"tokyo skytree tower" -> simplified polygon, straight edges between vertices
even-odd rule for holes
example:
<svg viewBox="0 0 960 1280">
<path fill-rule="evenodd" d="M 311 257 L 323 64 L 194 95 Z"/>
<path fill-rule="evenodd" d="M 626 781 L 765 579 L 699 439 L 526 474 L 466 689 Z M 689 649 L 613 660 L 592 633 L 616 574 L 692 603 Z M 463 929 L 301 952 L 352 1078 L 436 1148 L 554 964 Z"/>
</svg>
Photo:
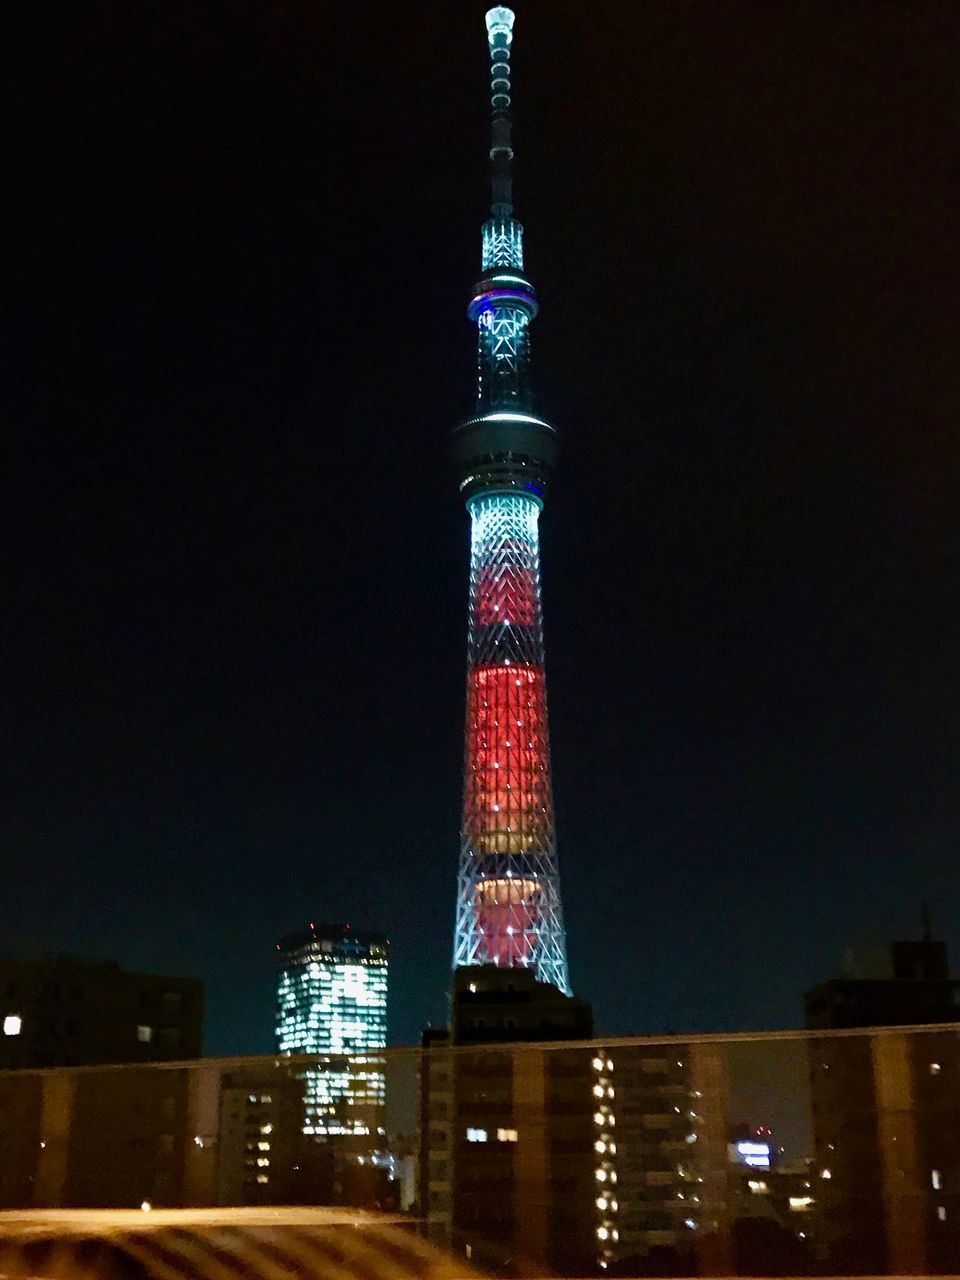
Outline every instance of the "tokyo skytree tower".
<svg viewBox="0 0 960 1280">
<path fill-rule="evenodd" d="M 556 429 L 533 412 L 528 384 L 529 326 L 539 310 L 534 289 L 524 271 L 523 228 L 512 212 L 511 53 L 515 15 L 500 5 L 485 14 L 491 67 L 491 216 L 482 228 L 482 271 L 467 312 L 478 328 L 478 376 L 475 413 L 454 431 L 454 450 L 471 525 L 471 545 L 463 812 L 453 966 L 489 964 L 535 970 L 538 979 L 570 994 L 556 848 L 544 669 L 538 523 L 556 452 Z"/>
</svg>

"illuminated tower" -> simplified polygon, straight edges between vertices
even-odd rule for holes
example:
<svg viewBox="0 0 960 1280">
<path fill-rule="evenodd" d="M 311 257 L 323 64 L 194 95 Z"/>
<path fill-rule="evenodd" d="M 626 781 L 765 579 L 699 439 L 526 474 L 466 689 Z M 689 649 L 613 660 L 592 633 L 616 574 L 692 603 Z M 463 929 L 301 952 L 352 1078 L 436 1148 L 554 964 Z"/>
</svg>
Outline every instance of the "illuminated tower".
<svg viewBox="0 0 960 1280">
<path fill-rule="evenodd" d="M 453 432 L 461 488 L 471 520 L 471 546 L 464 797 L 453 966 L 488 964 L 533 969 L 539 978 L 570 994 L 557 862 L 544 673 L 538 522 L 556 451 L 556 430 L 532 411 L 528 382 L 529 326 L 539 310 L 534 289 L 524 271 L 522 225 L 513 215 L 510 57 L 515 14 L 501 5 L 485 15 L 491 61 L 491 216 L 482 229 L 482 271 L 467 312 L 478 327 L 478 378 L 475 413 Z"/>
</svg>

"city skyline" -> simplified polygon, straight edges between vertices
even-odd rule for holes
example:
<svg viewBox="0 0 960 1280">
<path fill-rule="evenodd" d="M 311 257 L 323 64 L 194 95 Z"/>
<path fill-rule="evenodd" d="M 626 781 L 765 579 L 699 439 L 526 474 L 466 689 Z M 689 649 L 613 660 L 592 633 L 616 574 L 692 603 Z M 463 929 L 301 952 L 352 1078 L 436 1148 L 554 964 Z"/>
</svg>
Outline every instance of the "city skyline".
<svg viewBox="0 0 960 1280">
<path fill-rule="evenodd" d="M 3 754 L 3 951 L 114 955 L 125 967 L 194 973 L 208 982 L 208 1052 L 270 1051 L 274 939 L 300 919 L 343 918 L 391 937 L 391 1042 L 412 1044 L 422 1024 L 444 1019 L 461 761 L 464 523 L 446 454 L 448 426 L 465 413 L 474 352 L 459 306 L 471 238 L 483 213 L 484 69 L 475 38 L 483 8 L 432 12 L 426 24 L 379 2 L 350 13 L 199 14 L 172 6 L 150 23 L 135 11 L 19 16 L 11 87 L 18 106 L 5 417 L 14 427 L 4 528 L 15 571 L 2 650 L 11 726 Z M 672 6 L 596 5 L 590 22 L 532 0 L 518 5 L 516 144 L 542 315 L 537 327 L 537 403 L 562 434 L 560 485 L 543 533 L 553 742 L 572 983 L 609 1034 L 801 1025 L 803 990 L 836 972 L 846 946 L 915 933 L 923 898 L 934 902 L 934 930 L 956 950 L 960 674 L 954 660 L 960 551 L 954 501 L 957 315 L 955 85 L 949 5 L 913 14 L 815 4 L 743 14 L 704 5 L 695 24 Z"/>
</svg>

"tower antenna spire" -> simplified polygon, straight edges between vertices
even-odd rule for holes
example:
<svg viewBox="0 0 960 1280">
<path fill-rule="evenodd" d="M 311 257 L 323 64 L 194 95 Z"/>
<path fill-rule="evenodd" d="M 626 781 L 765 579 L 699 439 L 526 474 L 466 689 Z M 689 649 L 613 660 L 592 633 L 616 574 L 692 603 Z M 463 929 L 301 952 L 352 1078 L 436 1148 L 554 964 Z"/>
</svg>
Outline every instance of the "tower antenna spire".
<svg viewBox="0 0 960 1280">
<path fill-rule="evenodd" d="M 485 18 L 491 62 L 491 147 L 490 151 L 493 218 L 510 218 L 513 214 L 511 165 L 513 160 L 511 106 L 511 66 L 510 61 L 515 15 L 509 7 L 495 6 L 488 11 Z"/>
</svg>

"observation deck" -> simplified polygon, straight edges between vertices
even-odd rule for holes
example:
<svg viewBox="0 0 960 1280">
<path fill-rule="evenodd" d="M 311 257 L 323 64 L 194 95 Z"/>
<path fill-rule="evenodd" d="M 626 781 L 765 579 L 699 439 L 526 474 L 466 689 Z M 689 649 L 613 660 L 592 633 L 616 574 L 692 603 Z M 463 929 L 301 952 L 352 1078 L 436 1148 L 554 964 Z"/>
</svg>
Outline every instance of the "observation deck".
<svg viewBox="0 0 960 1280">
<path fill-rule="evenodd" d="M 494 409 L 470 416 L 453 431 L 453 453 L 460 477 L 460 490 L 466 500 L 485 494 L 523 493 L 543 503 L 557 461 L 557 433 L 555 428 L 543 419 L 533 414 L 506 409 Z"/>
</svg>

